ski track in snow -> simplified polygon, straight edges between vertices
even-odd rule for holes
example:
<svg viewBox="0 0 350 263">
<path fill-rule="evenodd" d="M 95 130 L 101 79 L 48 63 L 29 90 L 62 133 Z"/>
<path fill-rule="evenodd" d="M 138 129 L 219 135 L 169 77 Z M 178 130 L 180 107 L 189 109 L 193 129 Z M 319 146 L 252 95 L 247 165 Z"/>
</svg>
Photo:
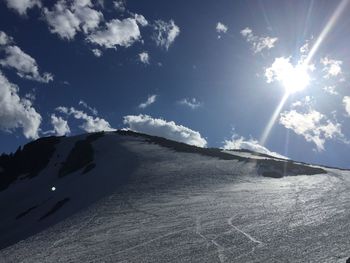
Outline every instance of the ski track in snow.
<svg viewBox="0 0 350 263">
<path fill-rule="evenodd" d="M 234 225 L 233 226 L 232 220 L 233 222 L 234 217 L 230 217 L 227 221 L 230 226 L 235 230 L 242 234 L 246 237 L 251 241 L 258 244 L 260 246 L 264 244 L 260 241 L 259 241 L 247 233 L 240 229 Z"/>
<path fill-rule="evenodd" d="M 229 252 L 227 253 L 233 254 L 231 250 L 230 252 L 230 248 L 226 248 L 222 246 L 217 242 L 214 240 L 219 237 L 217 236 L 212 239 L 206 237 L 202 234 L 201 233 L 201 228 L 200 217 L 197 217 L 196 220 L 196 226 L 195 233 L 200 236 L 200 237 L 206 241 L 207 245 L 213 244 L 217 249 L 218 258 L 220 262 L 225 262 L 227 258 L 224 253 L 225 252 Z"/>
<path fill-rule="evenodd" d="M 152 243 L 160 240 L 164 238 L 169 237 L 176 234 L 189 230 L 191 228 L 186 228 L 178 231 L 174 231 L 157 237 L 141 243 L 137 245 L 130 247 L 127 248 L 120 251 L 118 251 L 115 253 L 110 254 L 105 257 L 100 258 L 97 260 L 92 262 L 100 262 L 100 260 L 102 260 L 106 258 L 108 258 L 119 255 L 120 254 L 131 251 L 144 246 L 148 245 Z"/>
<path fill-rule="evenodd" d="M 96 168 L 87 174 L 76 173 L 60 180 L 51 173 L 54 168 L 49 166 L 49 174 L 43 182 L 39 177 L 33 180 L 31 187 L 57 186 L 55 193 L 51 193 L 53 204 L 58 200 L 68 197 L 72 200 L 54 214 L 61 215 L 69 208 L 84 200 L 107 191 L 108 195 L 63 221 L 18 243 L 0 250 L 0 262 L 8 263 L 111 262 L 175 262 L 179 260 L 186 262 L 279 262 L 288 262 L 292 259 L 296 262 L 344 262 L 350 255 L 350 224 L 350 172 L 330 169 L 328 174 L 288 177 L 275 179 L 258 176 L 254 164 L 216 158 L 196 154 L 180 152 L 147 142 L 138 137 L 119 137 L 113 134 L 108 134 L 94 143 Z M 11 221 L 20 211 L 27 211 L 22 206 L 18 209 L 3 207 L 5 217 L 0 217 L 0 226 L 19 231 L 36 224 L 46 208 L 43 204 L 18 221 Z M 125 172 L 123 165 L 126 159 L 120 158 L 128 153 L 136 158 L 131 164 L 135 170 Z M 60 146 L 67 155 L 74 141 L 71 137 L 67 143 Z M 47 199 L 36 194 L 32 204 L 28 201 L 28 208 Z M 115 182 L 126 184 L 108 193 Z M 127 172 L 131 175 L 126 181 L 121 180 Z M 110 144 L 116 144 L 118 152 L 111 148 Z M 25 182 L 20 182 L 16 187 L 23 187 Z M 65 157 L 60 152 L 60 161 Z"/>
</svg>

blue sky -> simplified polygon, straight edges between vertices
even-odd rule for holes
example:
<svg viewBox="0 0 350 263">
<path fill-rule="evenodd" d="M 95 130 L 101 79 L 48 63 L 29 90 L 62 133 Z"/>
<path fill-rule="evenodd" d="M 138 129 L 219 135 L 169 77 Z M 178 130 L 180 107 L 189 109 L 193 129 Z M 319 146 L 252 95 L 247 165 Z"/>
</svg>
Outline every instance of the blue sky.
<svg viewBox="0 0 350 263">
<path fill-rule="evenodd" d="M 9 152 L 35 138 L 51 135 L 71 135 L 94 131 L 127 128 L 173 139 L 200 146 L 234 148 L 246 148 L 302 161 L 349 168 L 350 130 L 349 52 L 350 21 L 348 1 L 261 1 L 151 1 L 114 1 L 64 0 L 56 1 L 34 0 L 1 0 L 0 5 L 0 129 L 1 152 Z"/>
</svg>

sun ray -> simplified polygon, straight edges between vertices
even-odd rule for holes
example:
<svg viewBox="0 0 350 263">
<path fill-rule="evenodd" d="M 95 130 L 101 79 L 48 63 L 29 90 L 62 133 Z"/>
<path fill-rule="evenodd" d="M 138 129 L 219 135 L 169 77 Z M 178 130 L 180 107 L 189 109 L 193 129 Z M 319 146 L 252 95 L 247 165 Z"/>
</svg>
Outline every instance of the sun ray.
<svg viewBox="0 0 350 263">
<path fill-rule="evenodd" d="M 278 118 L 279 114 L 281 111 L 289 96 L 289 93 L 286 92 L 282 98 L 279 104 L 273 114 L 265 128 L 263 133 L 259 141 L 259 144 L 263 146 L 266 142 L 276 120 Z"/>
<path fill-rule="evenodd" d="M 311 17 L 311 14 L 313 10 L 314 4 L 314 0 L 311 0 L 308 7 L 308 10 L 305 23 L 304 26 L 303 38 L 305 39 L 307 31 Z"/>
<path fill-rule="evenodd" d="M 342 14 L 346 7 L 349 2 L 349 0 L 342 0 L 333 13 L 331 17 L 324 28 L 321 33 L 318 37 L 315 43 L 311 49 L 307 57 L 304 62 L 305 65 L 308 65 L 318 50 L 321 45 L 323 41 L 334 26 L 339 18 Z"/>
<path fill-rule="evenodd" d="M 307 68 L 311 61 L 314 56 L 318 50 L 322 43 L 336 23 L 344 11 L 350 0 L 342 0 L 339 4 L 335 10 L 324 28 L 318 37 L 315 43 L 312 47 L 306 58 L 303 62 L 301 66 Z M 291 88 L 289 91 L 285 83 L 284 84 L 286 91 L 280 102 L 271 117 L 265 128 L 259 141 L 260 145 L 264 146 L 277 119 L 291 92 L 289 92 L 293 90 Z M 306 86 L 308 83 L 308 77 L 309 76 L 305 75 L 303 82 L 301 86 Z M 284 80 L 291 79 L 292 77 L 287 76 Z M 295 87 L 295 83 L 294 83 L 291 87 Z M 296 77 L 292 73 L 293 78 Z M 307 74 L 307 72 L 305 69 L 305 74 Z M 283 79 L 282 78 L 282 82 L 285 82 Z"/>
</svg>

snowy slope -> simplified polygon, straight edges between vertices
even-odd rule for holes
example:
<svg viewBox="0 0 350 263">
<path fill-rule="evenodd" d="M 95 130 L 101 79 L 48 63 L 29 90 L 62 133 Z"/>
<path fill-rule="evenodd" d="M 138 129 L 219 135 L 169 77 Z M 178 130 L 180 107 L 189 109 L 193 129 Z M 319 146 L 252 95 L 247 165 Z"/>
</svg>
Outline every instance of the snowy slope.
<svg viewBox="0 0 350 263">
<path fill-rule="evenodd" d="M 4 157 L 0 158 L 0 210 L 0 262 L 319 262 L 345 262 L 350 255 L 350 194 L 350 171 L 304 165 L 290 161 L 233 152 L 223 152 L 217 149 L 204 149 L 136 133 L 119 131 L 69 137 L 42 139 L 35 145 L 16 153 L 12 163 Z M 9 174 L 16 177 L 16 181 L 8 179 Z M 31 159 L 30 165 L 24 164 Z M 17 167 L 29 167 L 22 170 Z"/>
</svg>

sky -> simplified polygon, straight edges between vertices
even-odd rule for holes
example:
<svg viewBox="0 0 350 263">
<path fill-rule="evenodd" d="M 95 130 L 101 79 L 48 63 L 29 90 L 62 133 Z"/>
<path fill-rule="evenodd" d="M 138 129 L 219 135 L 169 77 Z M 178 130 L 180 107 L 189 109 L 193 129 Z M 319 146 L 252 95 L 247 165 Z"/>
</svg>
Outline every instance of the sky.
<svg viewBox="0 0 350 263">
<path fill-rule="evenodd" d="M 46 136 L 74 135 L 88 132 L 107 131 L 126 128 L 183 142 L 201 147 L 218 147 L 226 149 L 247 149 L 300 161 L 350 169 L 350 94 L 349 83 L 350 1 L 294 0 L 209 1 L 197 0 L 186 1 L 86 0 L 0 0 L 0 151 L 7 153 L 32 140 Z"/>
</svg>

